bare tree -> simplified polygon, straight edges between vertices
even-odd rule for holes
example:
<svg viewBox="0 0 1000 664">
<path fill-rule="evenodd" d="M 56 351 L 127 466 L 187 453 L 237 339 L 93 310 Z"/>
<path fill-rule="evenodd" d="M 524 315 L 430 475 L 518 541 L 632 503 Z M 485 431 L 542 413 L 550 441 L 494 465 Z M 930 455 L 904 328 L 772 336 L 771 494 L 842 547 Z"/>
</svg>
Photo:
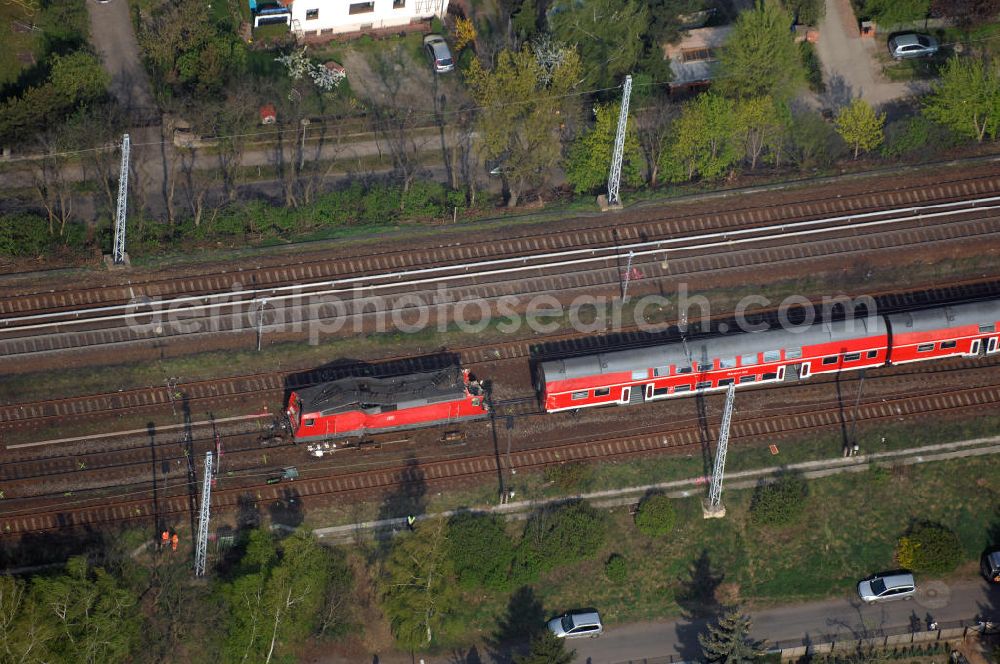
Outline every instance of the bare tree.
<svg viewBox="0 0 1000 664">
<path fill-rule="evenodd" d="M 74 204 L 71 183 L 67 173 L 68 159 L 63 149 L 65 146 L 61 136 L 52 131 L 41 133 L 38 139 L 38 147 L 43 156 L 32 163 L 33 171 L 33 186 L 41 204 L 47 212 L 50 235 L 64 236 L 65 226 L 73 214 Z"/>
<path fill-rule="evenodd" d="M 635 111 L 635 124 L 637 136 L 646 162 L 646 180 L 651 187 L 656 186 L 658 178 L 660 157 L 667 147 L 674 120 L 679 115 L 678 108 L 665 100 L 654 98 Z"/>
<path fill-rule="evenodd" d="M 414 130 L 416 126 L 416 115 L 411 105 L 401 98 L 400 92 L 403 80 L 406 58 L 401 46 L 391 51 L 377 54 L 371 62 L 379 99 L 371 101 L 371 116 L 372 126 L 380 146 L 385 146 L 391 158 L 395 175 L 401 182 L 404 196 L 408 191 L 419 169 L 418 153 L 428 139 L 417 138 Z"/>
</svg>

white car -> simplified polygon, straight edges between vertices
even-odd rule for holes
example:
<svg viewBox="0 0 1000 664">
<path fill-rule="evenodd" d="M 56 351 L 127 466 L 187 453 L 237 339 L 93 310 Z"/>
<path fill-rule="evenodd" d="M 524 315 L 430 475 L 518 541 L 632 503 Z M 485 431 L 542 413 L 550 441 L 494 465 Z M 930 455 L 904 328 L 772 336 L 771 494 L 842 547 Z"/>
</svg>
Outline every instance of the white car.
<svg viewBox="0 0 1000 664">
<path fill-rule="evenodd" d="M 454 70 L 454 62 L 446 41 L 440 35 L 432 34 L 424 37 L 423 42 L 426 51 L 432 63 L 432 67 L 436 73 L 446 73 Z"/>
<path fill-rule="evenodd" d="M 912 599 L 916 592 L 915 582 L 912 574 L 908 572 L 888 572 L 874 575 L 860 582 L 858 586 L 859 598 L 868 604 L 899 599 Z"/>
<path fill-rule="evenodd" d="M 581 611 L 568 613 L 552 620 L 547 623 L 548 629 L 559 638 L 597 637 L 604 631 L 599 614 L 595 611 Z"/>
<path fill-rule="evenodd" d="M 888 48 L 891 55 L 894 59 L 916 58 L 934 55 L 939 50 L 939 45 L 936 39 L 928 35 L 916 33 L 904 33 L 895 36 L 888 40 Z"/>
</svg>

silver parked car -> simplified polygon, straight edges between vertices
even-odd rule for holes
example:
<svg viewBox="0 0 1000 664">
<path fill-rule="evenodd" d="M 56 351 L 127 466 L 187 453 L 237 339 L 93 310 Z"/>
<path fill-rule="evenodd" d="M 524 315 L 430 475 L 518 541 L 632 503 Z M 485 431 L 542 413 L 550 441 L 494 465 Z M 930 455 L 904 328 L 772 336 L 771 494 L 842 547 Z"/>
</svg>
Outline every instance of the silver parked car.
<svg viewBox="0 0 1000 664">
<path fill-rule="evenodd" d="M 448 46 L 444 38 L 439 35 L 432 34 L 424 36 L 423 41 L 425 49 L 432 63 L 432 66 L 435 72 L 442 73 L 449 72 L 454 70 L 454 62 Z"/>
<path fill-rule="evenodd" d="M 582 611 L 580 612 L 571 612 L 547 622 L 547 627 L 559 638 L 597 637 L 604 631 L 599 614 L 595 611 Z"/>
<path fill-rule="evenodd" d="M 937 41 L 933 36 L 917 33 L 903 33 L 888 39 L 888 46 L 891 57 L 897 59 L 927 57 L 935 54 L 940 47 Z"/>
<path fill-rule="evenodd" d="M 888 572 L 876 574 L 860 582 L 858 586 L 858 592 L 861 600 L 869 604 L 873 604 L 877 602 L 899 599 L 912 599 L 916 591 L 914 577 L 910 572 Z"/>
</svg>

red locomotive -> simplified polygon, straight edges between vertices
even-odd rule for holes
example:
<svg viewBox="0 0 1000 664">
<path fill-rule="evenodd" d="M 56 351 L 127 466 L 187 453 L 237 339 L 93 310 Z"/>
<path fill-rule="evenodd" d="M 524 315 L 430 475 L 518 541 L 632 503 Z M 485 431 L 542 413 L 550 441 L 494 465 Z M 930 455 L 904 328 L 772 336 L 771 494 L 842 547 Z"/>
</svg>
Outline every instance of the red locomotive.
<svg viewBox="0 0 1000 664">
<path fill-rule="evenodd" d="M 434 372 L 382 378 L 363 377 L 345 378 L 297 390 L 291 394 L 286 412 L 295 442 L 308 442 L 430 426 L 485 417 L 488 411 L 481 383 L 470 379 L 469 370 L 452 367 Z"/>
<path fill-rule="evenodd" d="M 957 356 L 970 356 L 998 352 L 998 327 L 1000 323 L 1000 299 L 983 302 L 943 307 L 912 312 L 820 323 L 788 330 L 780 329 L 662 345 L 641 349 L 620 351 L 540 363 L 539 373 L 544 409 L 549 412 L 612 404 L 625 405 L 727 388 L 734 381 L 738 386 L 760 383 L 803 379 L 812 375 Z"/>
</svg>

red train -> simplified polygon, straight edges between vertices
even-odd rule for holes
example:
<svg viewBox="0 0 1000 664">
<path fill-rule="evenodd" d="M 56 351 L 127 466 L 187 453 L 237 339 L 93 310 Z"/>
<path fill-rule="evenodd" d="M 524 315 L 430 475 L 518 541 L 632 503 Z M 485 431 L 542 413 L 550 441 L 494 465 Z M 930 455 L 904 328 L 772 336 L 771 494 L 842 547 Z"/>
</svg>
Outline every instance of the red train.
<svg viewBox="0 0 1000 664">
<path fill-rule="evenodd" d="M 634 404 L 738 386 L 803 379 L 813 375 L 944 358 L 997 353 L 1000 342 L 1000 299 L 982 302 L 758 332 L 737 334 L 544 362 L 538 365 L 539 385 L 544 411 L 555 412 L 595 406 Z M 468 370 L 454 368 L 389 378 L 345 378 L 292 392 L 286 414 L 296 443 L 438 425 L 485 417 L 489 413 L 482 384 L 471 379 Z"/>
<path fill-rule="evenodd" d="M 291 394 L 286 412 L 295 442 L 321 441 L 335 438 L 409 429 L 486 417 L 488 409 L 481 384 L 471 379 L 468 370 L 452 367 L 439 371 L 384 378 L 345 378 L 298 390 Z"/>
<path fill-rule="evenodd" d="M 723 389 L 735 382 L 737 386 L 802 379 L 812 375 L 960 356 L 998 353 L 998 327 L 1000 323 L 1000 299 L 982 302 L 833 322 L 824 322 L 789 330 L 781 329 L 731 335 L 684 343 L 672 343 L 641 349 L 620 351 L 540 363 L 539 374 L 544 410 L 551 412 L 612 404 L 625 405 Z"/>
</svg>

